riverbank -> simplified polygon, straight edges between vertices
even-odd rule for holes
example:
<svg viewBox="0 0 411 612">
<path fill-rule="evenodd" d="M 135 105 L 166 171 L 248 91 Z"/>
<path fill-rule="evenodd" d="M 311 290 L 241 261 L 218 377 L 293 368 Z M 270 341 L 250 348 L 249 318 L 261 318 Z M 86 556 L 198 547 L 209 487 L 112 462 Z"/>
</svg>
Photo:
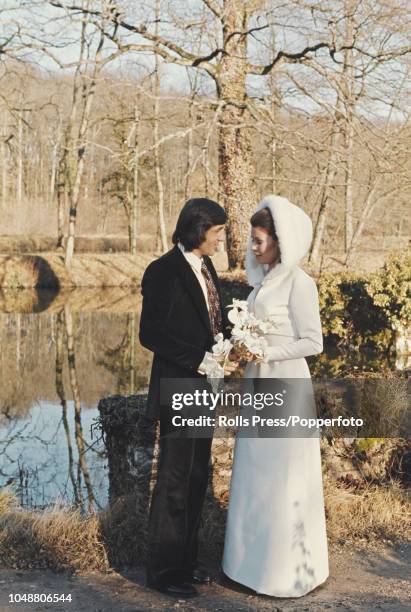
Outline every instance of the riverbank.
<svg viewBox="0 0 411 612">
<path fill-rule="evenodd" d="M 67 270 L 64 264 L 64 252 L 39 251 L 26 252 L 26 247 L 19 253 L 0 248 L 0 288 L 53 288 L 98 287 L 102 288 L 111 287 L 138 287 L 147 264 L 160 255 L 147 248 L 134 255 L 120 251 L 124 245 L 108 242 L 105 246 L 98 243 L 95 251 L 74 252 L 71 269 Z M 368 274 L 379 269 L 389 257 L 389 251 L 365 251 L 357 254 L 350 269 L 357 274 Z M 349 271 L 344 265 L 344 253 L 335 253 L 324 256 L 321 268 L 321 275 L 339 272 L 344 274 Z M 213 262 L 218 273 L 226 278 L 244 280 L 246 275 L 242 272 L 228 272 L 227 252 L 220 251 L 213 256 Z M 305 270 L 318 279 L 318 271 L 302 263 Z"/>
<path fill-rule="evenodd" d="M 126 253 L 78 254 L 73 257 L 72 265 L 70 271 L 65 267 L 63 254 L 44 253 L 40 255 L 0 255 L 0 288 L 43 288 L 56 289 L 80 287 L 136 287 L 140 284 L 143 273 L 148 264 L 154 257 L 151 253 L 141 253 L 134 256 Z"/>
</svg>

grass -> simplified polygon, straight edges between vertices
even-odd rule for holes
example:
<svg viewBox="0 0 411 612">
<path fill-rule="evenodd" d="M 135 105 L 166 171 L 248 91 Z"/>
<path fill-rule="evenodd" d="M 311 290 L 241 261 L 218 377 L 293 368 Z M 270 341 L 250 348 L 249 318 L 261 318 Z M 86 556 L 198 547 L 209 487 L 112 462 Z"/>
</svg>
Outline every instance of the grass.
<svg viewBox="0 0 411 612">
<path fill-rule="evenodd" d="M 5 491 L 0 494 L 0 556 L 2 567 L 23 568 L 49 568 L 55 571 L 87 572 L 92 571 L 107 571 L 112 567 L 144 564 L 145 551 L 146 511 L 139 514 L 137 501 L 132 499 L 120 500 L 116 506 L 99 514 L 85 515 L 73 508 L 56 506 L 42 512 L 22 509 L 13 494 Z M 375 544 L 411 541 L 411 492 L 393 481 L 385 486 L 368 485 L 360 491 L 325 477 L 324 492 L 327 521 L 327 530 L 330 546 Z M 228 495 L 225 491 L 218 500 L 210 492 L 205 504 L 201 534 L 205 556 L 216 563 L 221 559 L 224 537 L 225 521 Z"/>
<path fill-rule="evenodd" d="M 8 567 L 31 568 L 49 568 L 55 571 L 87 571 L 98 570 L 103 571 L 109 569 L 109 564 L 102 537 L 101 523 L 97 515 L 84 516 L 78 510 L 67 507 L 56 506 L 41 512 L 23 509 L 19 506 L 15 497 L 9 493 L 5 492 L 0 495 L 0 557 L 2 565 Z"/>
<path fill-rule="evenodd" d="M 402 488 L 396 481 L 392 481 L 385 485 L 368 484 L 359 491 L 354 487 L 337 485 L 337 483 L 326 478 L 324 484 L 324 493 L 327 522 L 327 532 L 331 543 L 337 544 L 348 543 L 352 544 L 367 542 L 392 542 L 404 540 L 411 541 L 411 490 Z"/>
</svg>

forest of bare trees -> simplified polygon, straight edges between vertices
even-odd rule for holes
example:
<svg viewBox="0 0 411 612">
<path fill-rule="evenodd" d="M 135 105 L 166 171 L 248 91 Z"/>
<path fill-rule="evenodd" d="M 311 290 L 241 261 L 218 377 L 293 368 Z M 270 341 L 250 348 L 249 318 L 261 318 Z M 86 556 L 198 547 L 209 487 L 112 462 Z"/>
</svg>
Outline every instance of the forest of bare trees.
<svg viewBox="0 0 411 612">
<path fill-rule="evenodd" d="M 409 140 L 410 132 L 409 83 L 410 61 L 409 27 L 406 0 L 285 0 L 212 0 L 131 2 L 104 0 L 6 0 L 0 4 L 0 235 L 38 235 L 55 237 L 55 248 L 64 249 L 66 266 L 70 267 L 77 236 L 128 236 L 130 252 L 167 250 L 176 215 L 187 197 L 204 194 L 223 203 L 228 214 L 227 247 L 230 269 L 243 262 L 249 217 L 261 195 L 272 192 L 288 197 L 306 209 L 313 218 L 314 239 L 310 256 L 312 266 L 319 266 L 324 253 L 338 251 L 347 265 L 352 265 L 356 252 L 368 244 L 380 249 L 410 233 L 406 214 L 410 191 Z"/>
</svg>

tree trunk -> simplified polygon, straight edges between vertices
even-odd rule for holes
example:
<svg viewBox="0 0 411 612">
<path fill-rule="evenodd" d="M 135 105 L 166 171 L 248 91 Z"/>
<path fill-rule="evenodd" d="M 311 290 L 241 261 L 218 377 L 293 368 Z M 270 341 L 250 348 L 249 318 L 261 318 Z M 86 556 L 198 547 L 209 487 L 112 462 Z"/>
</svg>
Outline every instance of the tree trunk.
<svg viewBox="0 0 411 612">
<path fill-rule="evenodd" d="M 16 192 L 16 198 L 19 205 L 22 201 L 23 191 L 23 114 L 24 110 L 20 109 L 18 120 L 18 146 L 17 153 L 18 157 L 17 162 Z"/>
<path fill-rule="evenodd" d="M 130 231 L 130 250 L 133 255 L 137 253 L 137 238 L 139 227 L 139 196 L 138 198 L 139 190 L 139 134 L 140 124 L 139 101 L 137 97 L 134 112 L 134 130 L 133 165 L 133 182 L 131 208 Z"/>
<path fill-rule="evenodd" d="M 164 204 L 164 189 L 162 179 L 160 163 L 160 148 L 158 144 L 159 140 L 159 115 L 160 93 L 160 73 L 159 56 L 155 54 L 154 94 L 155 95 L 153 124 L 154 146 L 154 159 L 155 173 L 158 196 L 158 234 L 162 252 L 165 253 L 168 249 Z M 160 17 L 159 1 L 157 0 L 156 7 L 156 35 L 158 32 L 158 24 Z"/>
<path fill-rule="evenodd" d="M 372 188 L 368 193 L 365 201 L 362 208 L 360 216 L 355 231 L 352 236 L 351 240 L 347 247 L 345 263 L 346 266 L 350 266 L 353 260 L 353 256 L 362 234 L 367 220 L 377 202 L 377 201 L 374 197 L 375 192 L 378 182 L 377 180 Z"/>
<path fill-rule="evenodd" d="M 348 118 L 348 123 L 346 127 L 345 136 L 346 163 L 345 168 L 345 252 L 347 253 L 353 237 L 353 135 L 353 118 L 350 112 L 350 117 Z"/>
<path fill-rule="evenodd" d="M 72 152 L 74 144 L 74 130 L 78 111 L 80 91 L 80 85 L 82 64 L 85 54 L 85 36 L 86 22 L 84 19 L 82 26 L 79 58 L 73 78 L 73 89 L 70 113 L 64 132 L 62 139 L 62 149 L 59 157 L 58 172 L 57 195 L 57 248 L 64 248 L 65 226 L 65 212 L 69 198 L 68 196 L 72 183 L 72 166 L 74 163 Z"/>
<path fill-rule="evenodd" d="M 271 190 L 274 195 L 277 191 L 277 160 L 276 151 L 277 141 L 275 135 L 271 140 Z"/>
<path fill-rule="evenodd" d="M 1 150 L 2 168 L 2 183 L 1 198 L 2 206 L 5 207 L 7 198 L 8 188 L 8 159 L 7 146 L 5 142 L 2 142 Z"/>
<path fill-rule="evenodd" d="M 219 136 L 219 190 L 223 195 L 224 205 L 228 216 L 227 229 L 227 246 L 229 266 L 232 269 L 242 266 L 244 262 L 249 230 L 249 220 L 257 205 L 257 195 L 255 183 L 255 169 L 253 165 L 250 138 L 245 125 L 247 119 L 246 106 L 247 37 L 235 33 L 247 31 L 248 13 L 244 3 L 237 0 L 224 0 L 223 46 L 226 52 L 222 58 L 216 80 L 218 97 L 223 103 L 220 117 Z"/>
<path fill-rule="evenodd" d="M 343 80 L 345 111 L 344 133 L 345 147 L 345 252 L 347 253 L 353 237 L 353 162 L 354 126 L 355 98 L 354 61 L 354 53 L 352 49 L 346 49 L 344 55 Z M 355 3 L 351 0 L 347 0 L 346 5 L 347 16 L 346 35 L 346 42 L 347 46 L 352 44 L 353 40 Z"/>
<path fill-rule="evenodd" d="M 59 119 L 57 130 L 56 140 L 53 148 L 52 157 L 52 161 L 50 173 L 49 194 L 49 201 L 53 202 L 55 195 L 57 179 L 59 164 L 59 158 L 61 153 L 61 149 L 62 129 L 61 120 Z"/>
<path fill-rule="evenodd" d="M 185 202 L 191 197 L 191 192 L 192 192 L 190 179 L 192 170 L 193 162 L 193 132 L 195 124 L 195 111 L 194 107 L 195 93 L 194 88 L 190 97 L 189 110 L 189 118 L 191 130 L 188 132 L 187 139 L 187 150 L 186 169 L 184 191 Z"/>
<path fill-rule="evenodd" d="M 314 227 L 314 231 L 313 240 L 309 256 L 309 262 L 318 268 L 320 261 L 320 255 L 328 213 L 329 203 L 329 193 L 334 183 L 337 170 L 337 150 L 340 130 L 336 119 L 335 118 L 330 144 L 330 149 L 327 166 L 326 177 L 316 221 Z"/>
<path fill-rule="evenodd" d="M 83 85 L 83 111 L 78 134 L 77 145 L 77 160 L 74 184 L 69 193 L 69 198 L 70 204 L 68 234 L 65 256 L 65 265 L 67 269 L 71 268 L 72 261 L 74 250 L 75 232 L 77 216 L 77 210 L 80 199 L 81 188 L 84 174 L 85 165 L 86 143 L 86 138 L 89 126 L 91 112 L 95 91 L 98 74 L 101 67 L 100 63 L 101 53 L 104 41 L 104 35 L 102 34 L 95 54 L 93 71 L 90 77 L 90 82 L 88 86 Z"/>
</svg>

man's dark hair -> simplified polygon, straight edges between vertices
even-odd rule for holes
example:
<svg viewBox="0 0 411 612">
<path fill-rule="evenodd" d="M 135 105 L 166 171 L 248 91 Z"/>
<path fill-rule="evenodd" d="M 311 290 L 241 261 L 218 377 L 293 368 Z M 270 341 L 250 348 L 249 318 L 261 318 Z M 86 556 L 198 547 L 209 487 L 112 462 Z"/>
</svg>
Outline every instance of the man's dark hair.
<svg viewBox="0 0 411 612">
<path fill-rule="evenodd" d="M 273 219 L 270 210 L 266 207 L 254 213 L 250 220 L 251 227 L 260 227 L 266 230 L 271 237 L 275 240 L 278 240 Z"/>
<path fill-rule="evenodd" d="M 187 251 L 191 251 L 199 246 L 205 239 L 205 235 L 208 229 L 213 226 L 226 224 L 227 216 L 224 210 L 218 203 L 206 198 L 194 198 L 187 201 L 180 212 L 172 239 L 173 244 L 181 243 Z"/>
</svg>

